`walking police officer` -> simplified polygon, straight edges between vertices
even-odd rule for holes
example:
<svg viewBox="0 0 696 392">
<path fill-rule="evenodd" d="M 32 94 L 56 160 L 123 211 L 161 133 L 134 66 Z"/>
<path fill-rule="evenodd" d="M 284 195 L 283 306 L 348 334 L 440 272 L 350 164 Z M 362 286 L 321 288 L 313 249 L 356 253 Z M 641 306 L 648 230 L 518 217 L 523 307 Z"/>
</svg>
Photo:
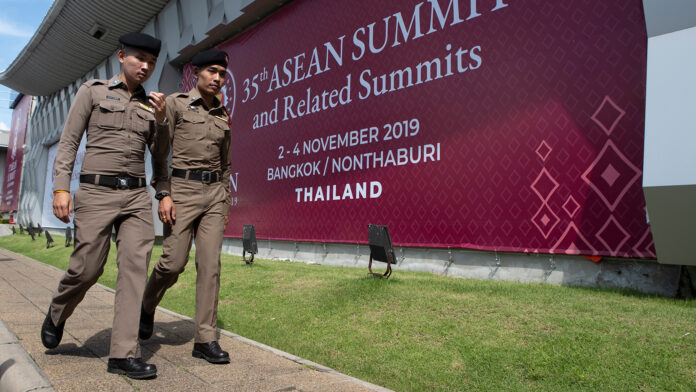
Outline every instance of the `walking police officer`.
<svg viewBox="0 0 696 392">
<path fill-rule="evenodd" d="M 137 379 L 154 377 L 157 371 L 155 365 L 144 363 L 141 359 L 138 335 L 140 305 L 147 278 L 147 271 L 154 239 L 151 200 L 146 188 L 144 159 L 146 145 L 155 156 L 157 145 L 156 140 L 158 132 L 166 133 L 166 102 L 163 94 L 152 92 L 148 96 L 141 85 L 150 77 L 154 69 L 161 44 L 160 40 L 143 33 L 129 33 L 118 38 L 122 45 L 117 54 L 121 67 L 121 73 L 108 80 L 90 80 L 80 87 L 71 106 L 60 140 L 54 168 L 54 215 L 67 224 L 73 212 L 73 201 L 70 196 L 70 181 L 79 144 L 86 129 L 87 143 L 80 178 L 80 188 L 75 192 L 74 209 L 75 243 L 68 267 L 54 295 L 41 331 L 42 342 L 48 348 L 54 348 L 60 343 L 66 321 L 102 273 L 109 252 L 112 229 L 115 229 L 118 273 L 116 284 L 114 315 L 107 371 Z"/>
<path fill-rule="evenodd" d="M 192 355 L 214 363 L 229 363 L 229 354 L 221 349 L 217 341 L 216 330 L 218 298 L 220 277 L 220 257 L 223 234 L 228 218 L 230 206 L 230 169 L 229 154 L 230 136 L 227 111 L 216 96 L 224 85 L 228 60 L 226 52 L 218 50 L 208 50 L 198 53 L 191 61 L 195 67 L 196 87 L 186 93 L 175 93 L 166 98 L 166 107 L 169 124 L 169 138 L 172 150 L 171 164 L 172 170 L 170 181 L 159 181 L 155 185 L 159 202 L 158 214 L 164 225 L 163 253 L 153 270 L 146 287 L 141 311 L 140 332 L 141 339 L 147 339 L 152 335 L 155 310 L 166 290 L 174 284 L 186 265 L 193 237 L 196 244 L 196 331 Z M 166 168 L 168 153 L 152 157 L 154 164 Z"/>
</svg>

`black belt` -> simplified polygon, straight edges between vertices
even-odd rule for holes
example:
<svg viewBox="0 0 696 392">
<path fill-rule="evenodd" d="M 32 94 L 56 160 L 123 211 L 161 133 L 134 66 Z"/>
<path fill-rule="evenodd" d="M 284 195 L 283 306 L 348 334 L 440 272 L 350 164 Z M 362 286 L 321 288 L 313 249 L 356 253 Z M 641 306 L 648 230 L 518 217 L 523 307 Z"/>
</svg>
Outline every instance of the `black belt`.
<svg viewBox="0 0 696 392">
<path fill-rule="evenodd" d="M 221 175 L 219 171 L 184 170 L 182 169 L 172 168 L 172 176 L 176 177 L 190 180 L 199 181 L 206 184 L 215 183 L 221 181 Z"/>
<path fill-rule="evenodd" d="M 130 189 L 142 187 L 146 186 L 146 180 L 142 178 L 123 176 L 100 175 L 90 174 L 86 174 L 84 175 L 80 175 L 80 182 L 81 182 L 110 187 L 116 189 Z"/>
</svg>

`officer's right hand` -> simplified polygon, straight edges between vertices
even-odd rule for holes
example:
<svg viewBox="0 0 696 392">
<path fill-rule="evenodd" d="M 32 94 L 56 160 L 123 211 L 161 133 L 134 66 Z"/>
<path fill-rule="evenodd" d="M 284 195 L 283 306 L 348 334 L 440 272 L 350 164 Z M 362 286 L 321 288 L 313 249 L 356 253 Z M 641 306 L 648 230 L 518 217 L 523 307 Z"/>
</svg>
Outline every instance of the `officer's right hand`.
<svg viewBox="0 0 696 392">
<path fill-rule="evenodd" d="M 53 211 L 55 216 L 62 221 L 69 224 L 73 211 L 73 206 L 72 199 L 69 192 L 59 192 L 54 194 L 53 207 Z"/>
<path fill-rule="evenodd" d="M 162 222 L 166 224 L 174 224 L 175 219 L 175 207 L 173 202 L 170 196 L 166 196 L 159 201 L 158 213 L 159 217 Z"/>
<path fill-rule="evenodd" d="M 162 93 L 154 92 L 150 92 L 149 97 L 150 102 L 153 106 L 155 113 L 155 118 L 158 123 L 164 122 L 166 118 L 166 96 Z"/>
</svg>

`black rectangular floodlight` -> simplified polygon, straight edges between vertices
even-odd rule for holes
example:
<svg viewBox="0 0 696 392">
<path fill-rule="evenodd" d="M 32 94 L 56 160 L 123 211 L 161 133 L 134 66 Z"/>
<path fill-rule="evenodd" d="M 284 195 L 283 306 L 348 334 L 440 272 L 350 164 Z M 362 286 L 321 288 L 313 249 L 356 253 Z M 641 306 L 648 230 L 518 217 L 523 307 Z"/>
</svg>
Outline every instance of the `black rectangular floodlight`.
<svg viewBox="0 0 696 392">
<path fill-rule="evenodd" d="M 71 245 L 72 239 L 72 231 L 70 227 L 67 227 L 66 230 L 65 243 L 65 247 L 69 247 Z"/>
<path fill-rule="evenodd" d="M 394 259 L 392 245 L 387 226 L 375 225 L 368 224 L 370 253 L 373 260 L 388 263 L 396 264 L 396 260 Z"/>
<path fill-rule="evenodd" d="M 370 255 L 368 267 L 369 273 L 376 276 L 387 278 L 391 275 L 391 264 L 396 264 L 391 241 L 387 226 L 376 225 L 368 224 Z M 382 274 L 373 272 L 371 267 L 373 260 L 387 263 L 387 270 Z"/>
<path fill-rule="evenodd" d="M 243 259 L 246 264 L 252 264 L 254 259 L 254 255 L 258 252 L 257 242 L 255 232 L 255 225 L 244 225 L 243 232 L 242 243 L 243 241 Z M 248 261 L 245 256 L 247 252 L 251 254 L 251 257 Z"/>
<path fill-rule="evenodd" d="M 46 248 L 50 248 L 50 247 L 54 246 L 54 241 L 50 233 L 51 232 L 45 231 L 46 244 Z"/>
<path fill-rule="evenodd" d="M 254 225 L 244 225 L 243 234 L 243 243 L 244 251 L 254 254 L 258 253 L 258 251 Z"/>
</svg>

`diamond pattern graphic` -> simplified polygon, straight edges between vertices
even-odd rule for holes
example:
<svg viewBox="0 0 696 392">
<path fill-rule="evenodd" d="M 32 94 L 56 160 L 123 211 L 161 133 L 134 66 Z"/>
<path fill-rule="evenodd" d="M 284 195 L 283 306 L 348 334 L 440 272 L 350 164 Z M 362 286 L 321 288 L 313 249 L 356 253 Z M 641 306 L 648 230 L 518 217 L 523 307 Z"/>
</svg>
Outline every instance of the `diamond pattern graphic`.
<svg viewBox="0 0 696 392">
<path fill-rule="evenodd" d="M 615 104 L 613 100 L 607 96 L 606 97 L 592 116 L 592 120 L 599 125 L 602 130 L 609 136 L 621 119 L 625 114 L 625 111 Z"/>
<path fill-rule="evenodd" d="M 654 243 L 650 229 L 648 228 L 641 237 L 632 250 L 641 257 L 656 257 L 656 255 L 654 247 Z"/>
<path fill-rule="evenodd" d="M 553 178 L 546 168 L 544 167 L 531 186 L 532 189 L 542 201 L 547 202 L 551 196 L 559 186 L 559 183 L 555 180 Z"/>
<path fill-rule="evenodd" d="M 579 210 L 580 206 L 572 195 L 571 196 L 570 195 L 564 204 L 563 203 L 563 208 L 568 215 L 572 218 L 574 217 L 578 210 Z"/>
<path fill-rule="evenodd" d="M 613 186 L 613 185 L 616 181 L 620 175 L 620 173 L 612 166 L 614 165 L 609 164 L 605 170 L 601 175 L 602 178 L 606 181 L 609 186 Z"/>
<path fill-rule="evenodd" d="M 614 211 L 628 191 L 630 187 L 634 185 L 642 175 L 642 171 L 636 166 L 622 153 L 618 149 L 612 141 L 608 140 L 603 148 L 589 167 L 581 177 L 599 196 L 610 210 Z"/>
<path fill-rule="evenodd" d="M 544 238 L 548 238 L 551 232 L 559 222 L 560 220 L 556 214 L 550 209 L 546 203 L 544 203 L 537 212 L 532 219 L 533 224 L 535 225 L 544 236 Z"/>
<path fill-rule="evenodd" d="M 535 152 L 537 153 L 537 155 L 543 160 L 541 161 L 546 161 L 546 160 L 548 156 L 551 152 L 552 151 L 551 147 L 547 144 L 545 140 L 543 140 Z"/>
<path fill-rule="evenodd" d="M 606 248 L 610 250 L 613 256 L 618 255 L 618 251 L 630 237 L 630 235 L 612 215 L 608 221 L 603 225 L 597 233 L 596 236 Z"/>
<path fill-rule="evenodd" d="M 585 254 L 589 253 L 593 255 L 597 254 L 597 251 L 577 227 L 574 222 L 571 222 L 561 237 L 552 248 L 550 253 L 562 253 L 572 255 Z"/>
<path fill-rule="evenodd" d="M 188 63 L 182 68 L 182 75 L 181 92 L 187 92 L 191 90 L 195 86 L 195 82 L 194 67 L 192 64 Z"/>
</svg>

